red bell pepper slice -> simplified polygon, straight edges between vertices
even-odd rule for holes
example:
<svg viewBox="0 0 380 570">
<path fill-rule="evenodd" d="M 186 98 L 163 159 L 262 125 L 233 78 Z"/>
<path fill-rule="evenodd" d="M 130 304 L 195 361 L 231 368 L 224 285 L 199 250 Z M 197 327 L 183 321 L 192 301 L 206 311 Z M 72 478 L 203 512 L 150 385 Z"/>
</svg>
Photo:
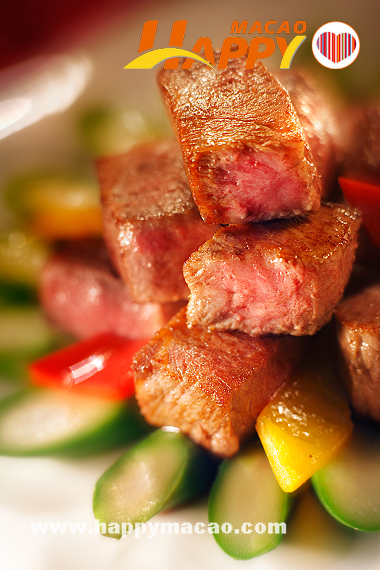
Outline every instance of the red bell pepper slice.
<svg viewBox="0 0 380 570">
<path fill-rule="evenodd" d="M 366 181 L 343 177 L 339 177 L 338 181 L 344 195 L 345 199 L 349 205 L 356 207 L 362 212 L 363 218 L 363 224 L 367 230 L 374 244 L 380 248 L 380 183 Z"/>
<path fill-rule="evenodd" d="M 130 366 L 135 353 L 149 341 L 145 340 L 129 340 L 113 334 L 104 334 L 78 342 L 39 359 L 27 366 L 32 384 L 38 386 L 47 386 L 53 388 L 69 389 L 110 400 L 120 400 L 133 396 L 134 390 L 133 373 Z"/>
</svg>

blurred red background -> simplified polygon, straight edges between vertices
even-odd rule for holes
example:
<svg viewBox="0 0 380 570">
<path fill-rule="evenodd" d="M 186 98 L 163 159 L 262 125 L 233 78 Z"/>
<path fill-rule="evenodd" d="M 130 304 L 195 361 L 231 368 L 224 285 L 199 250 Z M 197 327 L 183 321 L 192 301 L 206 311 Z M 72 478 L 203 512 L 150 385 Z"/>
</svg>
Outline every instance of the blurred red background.
<svg viewBox="0 0 380 570">
<path fill-rule="evenodd" d="M 100 27 L 116 17 L 118 13 L 141 8 L 142 4 L 147 4 L 149 0 L 21 0 L 0 0 L 0 70 L 31 57 L 51 51 L 58 51 L 66 47 L 80 44 Z"/>
</svg>

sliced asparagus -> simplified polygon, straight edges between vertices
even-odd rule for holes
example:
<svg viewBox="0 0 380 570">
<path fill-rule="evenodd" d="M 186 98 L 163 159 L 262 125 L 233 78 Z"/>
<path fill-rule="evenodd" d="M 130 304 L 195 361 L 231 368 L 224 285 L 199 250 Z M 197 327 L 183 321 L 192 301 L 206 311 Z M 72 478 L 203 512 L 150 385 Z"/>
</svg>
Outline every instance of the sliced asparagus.
<svg viewBox="0 0 380 570">
<path fill-rule="evenodd" d="M 163 509 L 171 507 L 201 493 L 210 484 L 215 472 L 215 461 L 185 436 L 177 431 L 167 431 L 163 429 L 157 430 L 126 453 L 102 475 L 96 484 L 93 505 L 96 518 L 102 523 L 106 523 L 107 529 L 111 523 L 119 525 L 119 532 L 105 534 L 117 538 L 121 536 L 122 523 L 134 526 L 138 523 L 143 523 Z"/>
<path fill-rule="evenodd" d="M 41 310 L 37 307 L 32 307 L 8 308 L 0 309 L 0 353 L 5 352 L 25 352 L 36 353 L 45 348 L 49 347 L 52 341 L 52 330 L 49 326 Z"/>
<path fill-rule="evenodd" d="M 236 559 L 249 559 L 269 551 L 276 547 L 281 541 L 283 531 L 286 531 L 285 520 L 288 509 L 289 494 L 282 491 L 274 476 L 270 465 L 264 451 L 257 445 L 250 445 L 231 459 L 223 461 L 211 491 L 209 506 L 209 523 L 216 523 L 214 537 L 221 548 L 228 554 Z"/>
<path fill-rule="evenodd" d="M 146 425 L 138 419 L 134 401 L 120 402 L 109 401 L 80 395 L 59 390 L 29 389 L 8 398 L 0 402 L 0 455 L 26 456 L 62 453 L 73 455 L 78 454 L 88 454 L 127 443 L 136 439 L 147 431 Z"/>
<path fill-rule="evenodd" d="M 312 477 L 313 486 L 320 500 L 330 514 L 343 524 L 364 531 L 380 531 L 380 430 L 374 426 L 370 428 L 356 425 L 353 437 L 333 460 Z"/>
<path fill-rule="evenodd" d="M 56 332 L 47 322 L 40 308 L 33 306 L 25 306 L 21 307 L 0 308 L 0 376 L 7 379 L 26 379 L 26 373 L 27 365 L 30 361 L 42 356 L 51 350 L 67 343 L 69 339 L 62 334 Z"/>
</svg>

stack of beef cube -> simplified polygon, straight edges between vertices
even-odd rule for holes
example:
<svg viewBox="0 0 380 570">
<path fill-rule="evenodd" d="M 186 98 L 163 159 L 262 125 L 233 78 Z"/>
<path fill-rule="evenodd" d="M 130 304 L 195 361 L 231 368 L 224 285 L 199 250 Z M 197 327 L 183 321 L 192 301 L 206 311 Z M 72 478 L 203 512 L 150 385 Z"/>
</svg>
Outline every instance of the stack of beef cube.
<svg viewBox="0 0 380 570">
<path fill-rule="evenodd" d="M 155 336 L 137 353 L 133 364 L 137 401 L 146 420 L 156 426 L 173 425 L 222 458 L 232 456 L 254 431 L 257 416 L 281 385 L 288 380 L 304 351 L 306 339 L 329 322 L 348 282 L 355 256 L 360 215 L 354 208 L 320 201 L 327 198 L 335 175 L 338 131 L 334 114 L 317 87 L 300 73 L 285 71 L 275 77 L 258 61 L 252 70 L 245 70 L 245 57 L 233 59 L 224 70 L 194 62 L 190 69 L 162 70 L 159 74 L 159 84 L 177 139 L 155 141 L 134 148 L 124 155 L 102 158 L 97 165 L 102 200 L 105 248 L 99 244 L 96 255 L 82 255 L 73 278 L 77 288 L 84 288 L 83 268 L 86 263 L 93 280 L 92 319 L 89 327 L 83 315 L 81 337 L 105 327 L 130 338 Z M 52 265 L 46 271 L 46 308 L 56 274 Z M 78 307 L 92 300 L 87 284 Z M 62 254 L 56 266 L 65 262 Z"/>
</svg>

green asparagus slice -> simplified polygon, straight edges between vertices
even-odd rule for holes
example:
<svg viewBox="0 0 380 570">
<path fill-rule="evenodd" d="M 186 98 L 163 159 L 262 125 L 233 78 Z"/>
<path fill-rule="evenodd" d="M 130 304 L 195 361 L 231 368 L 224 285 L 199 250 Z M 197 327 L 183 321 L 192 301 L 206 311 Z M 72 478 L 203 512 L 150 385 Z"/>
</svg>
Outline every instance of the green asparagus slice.
<svg viewBox="0 0 380 570">
<path fill-rule="evenodd" d="M 209 522 L 215 524 L 214 537 L 221 548 L 229 555 L 236 559 L 241 559 L 245 560 L 265 553 L 273 549 L 281 542 L 282 532 L 286 531 L 285 520 L 289 504 L 289 494 L 282 491 L 276 480 L 264 451 L 257 445 L 252 444 L 231 459 L 223 461 L 211 491 L 209 503 Z"/>
<path fill-rule="evenodd" d="M 353 437 L 333 460 L 312 477 L 312 484 L 320 500 L 330 514 L 342 523 L 357 530 L 368 531 L 380 531 L 380 432 L 379 428 L 355 425 Z"/>
<path fill-rule="evenodd" d="M 69 342 L 69 337 L 56 331 L 48 324 L 42 311 L 39 307 L 33 306 L 26 306 L 16 307 L 0 308 L 0 377 L 10 379 L 25 380 L 27 372 L 27 364 L 32 360 L 40 357 L 48 352 Z"/>
<path fill-rule="evenodd" d="M 0 353 L 14 351 L 20 352 L 25 351 L 32 353 L 38 352 L 51 344 L 52 340 L 52 331 L 47 322 L 40 308 L 31 306 L 19 308 L 14 307 L 0 310 Z"/>
<path fill-rule="evenodd" d="M 126 453 L 102 475 L 96 484 L 93 505 L 96 518 L 107 526 L 117 523 L 120 529 L 124 523 L 134 526 L 138 523 L 143 523 L 163 509 L 168 508 L 187 500 L 205 490 L 210 483 L 215 473 L 215 461 L 185 436 L 177 431 L 167 431 L 163 428 L 154 432 Z M 106 532 L 108 536 L 120 538 L 122 533 L 110 534 Z"/>
<path fill-rule="evenodd" d="M 58 390 L 36 389 L 27 389 L 0 402 L 0 455 L 31 456 L 54 454 L 77 455 L 90 454 L 131 442 L 147 432 L 147 426 L 139 420 L 134 399 L 123 402 L 109 401 Z"/>
</svg>

